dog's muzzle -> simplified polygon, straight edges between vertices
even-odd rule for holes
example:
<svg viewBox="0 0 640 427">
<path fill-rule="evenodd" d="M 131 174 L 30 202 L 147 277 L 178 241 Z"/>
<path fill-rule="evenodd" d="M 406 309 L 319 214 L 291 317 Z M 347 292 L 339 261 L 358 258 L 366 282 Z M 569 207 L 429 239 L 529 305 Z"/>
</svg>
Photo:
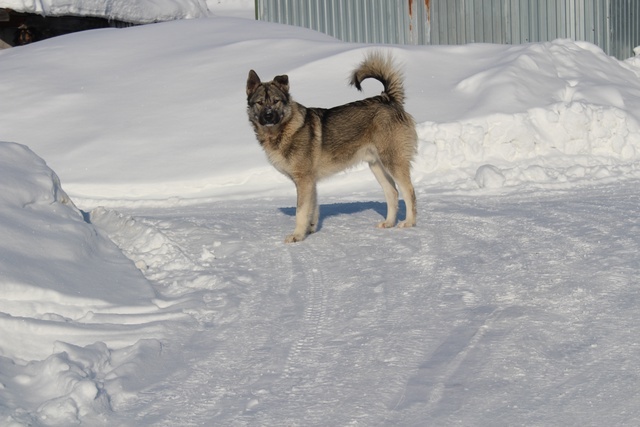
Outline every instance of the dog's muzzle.
<svg viewBox="0 0 640 427">
<path fill-rule="evenodd" d="M 276 111 L 269 108 L 262 111 L 259 116 L 259 121 L 261 125 L 266 126 L 271 126 L 275 125 L 279 123 L 281 119 L 280 114 Z"/>
</svg>

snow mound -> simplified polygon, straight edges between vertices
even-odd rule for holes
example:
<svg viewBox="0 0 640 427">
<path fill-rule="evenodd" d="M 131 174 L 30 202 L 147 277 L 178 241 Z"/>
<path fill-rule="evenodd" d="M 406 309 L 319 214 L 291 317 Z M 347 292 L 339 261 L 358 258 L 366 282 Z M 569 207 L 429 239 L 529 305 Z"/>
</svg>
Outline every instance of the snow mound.
<svg viewBox="0 0 640 427">
<path fill-rule="evenodd" d="M 265 80 L 282 73 L 289 73 L 293 98 L 307 106 L 330 107 L 363 97 L 343 83 L 345 78 L 367 51 L 377 47 L 339 42 L 310 30 L 242 19 L 212 18 L 168 23 L 122 30 L 95 31 L 56 39 L 3 54 L 0 69 L 0 95 L 8 101 L 0 106 L 0 124 L 11 139 L 27 144 L 43 155 L 63 178 L 74 199 L 91 206 L 143 203 L 174 204 L 183 200 L 245 198 L 290 194 L 291 184 L 268 164 L 247 123 L 244 101 L 245 74 L 253 67 Z M 514 46 L 479 45 L 459 46 L 386 47 L 404 67 L 408 99 L 406 108 L 418 121 L 419 155 L 414 164 L 414 177 L 423 186 L 440 186 L 460 190 L 478 188 L 475 178 L 480 166 L 491 164 L 505 177 L 502 186 L 511 187 L 525 183 L 562 185 L 611 177 L 633 177 L 638 175 L 640 103 L 640 68 L 637 60 L 617 61 L 592 44 L 563 40 Z M 366 181 L 360 173 L 341 176 L 330 192 L 355 192 Z M 380 89 L 376 82 L 367 82 L 364 96 L 376 95 Z M 37 78 L 21 72 L 24 68 L 48 71 Z M 36 127 L 29 125 L 33 115 L 50 118 Z M 49 135 L 58 135 L 55 147 L 49 142 Z M 73 58 L 92 58 L 80 63 Z"/>
<path fill-rule="evenodd" d="M 129 307 L 135 311 L 156 307 L 152 302 L 155 295 L 150 285 L 129 260 L 91 225 L 84 221 L 83 214 L 75 207 L 61 187 L 58 177 L 44 162 L 25 146 L 11 143 L 0 143 L 0 233 L 5 244 L 0 247 L 0 258 L 4 296 L 0 304 L 0 312 L 15 317 L 35 314 L 41 319 L 54 313 L 61 318 L 77 320 L 96 312 L 109 311 L 110 307 Z"/>
<path fill-rule="evenodd" d="M 177 21 L 120 30 L 91 31 L 50 40 L 0 54 L 0 125 L 7 138 L 26 144 L 48 160 L 65 182 L 65 187 L 77 202 L 89 207 L 146 204 L 165 206 L 195 200 L 289 196 L 292 184 L 268 164 L 247 122 L 244 90 L 248 69 L 254 69 L 266 80 L 278 74 L 289 74 L 293 99 L 307 106 L 330 107 L 380 93 L 380 83 L 368 80 L 364 95 L 348 87 L 344 80 L 369 50 L 381 47 L 346 43 L 306 29 L 242 19 L 216 18 Z M 592 44 L 565 40 L 524 45 L 410 46 L 385 46 L 404 68 L 408 110 L 418 122 L 419 150 L 413 174 L 422 187 L 437 186 L 456 190 L 477 189 L 476 173 L 481 165 L 492 164 L 505 176 L 503 187 L 532 183 L 569 185 L 609 177 L 633 177 L 638 175 L 640 104 L 640 68 L 638 60 L 617 61 Z M 370 180 L 369 172 L 338 176 L 331 194 L 355 192 Z M 34 127 L 33 117 L 47 117 Z"/>
<path fill-rule="evenodd" d="M 437 122 L 429 121 L 418 124 L 418 132 L 421 143 L 417 171 L 426 181 L 441 184 L 456 173 L 458 178 L 473 177 L 460 185 L 471 186 L 474 179 L 481 188 L 491 188 L 529 183 L 565 183 L 614 177 L 639 177 L 640 143 L 640 81 L 636 78 L 637 69 L 634 61 L 619 62 L 592 45 L 564 40 L 509 48 L 491 67 L 467 76 L 454 86 L 452 93 L 468 97 L 467 108 L 458 120 Z"/>
<path fill-rule="evenodd" d="M 425 180 L 438 179 L 435 175 L 442 173 L 441 180 L 450 171 L 463 171 L 468 168 L 470 175 L 481 176 L 483 183 L 489 170 L 480 165 L 492 164 L 491 172 L 503 176 L 499 181 L 492 178 L 490 186 L 478 182 L 479 187 L 515 186 L 527 183 L 564 183 L 613 177 L 640 177 L 640 127 L 637 121 L 623 110 L 578 102 L 567 104 L 557 104 L 549 108 L 536 108 L 525 113 L 509 115 L 497 114 L 482 118 L 450 123 L 423 123 L 418 126 L 418 133 L 421 140 L 418 168 L 423 174 Z"/>
<path fill-rule="evenodd" d="M 104 18 L 110 20 L 117 20 L 139 24 L 202 17 L 207 15 L 207 5 L 203 0 L 66 0 L 42 0 L 38 1 L 26 0 L 3 0 L 2 5 L 18 12 L 39 14 L 45 16 L 87 16 Z"/>
<path fill-rule="evenodd" d="M 24 365 L 15 364 L 8 358 L 0 357 L 0 402 L 19 401 L 18 409 L 11 414 L 0 419 L 0 424 L 10 426 L 36 425 L 41 426 L 95 425 L 97 426 L 112 425 L 109 421 L 110 414 L 132 396 L 131 388 L 156 378 L 148 373 L 161 364 L 162 344 L 157 340 L 143 339 L 128 347 L 116 350 L 111 349 L 101 341 L 82 347 L 62 342 L 56 342 L 52 349 L 52 354 L 43 360 L 30 361 Z"/>
<path fill-rule="evenodd" d="M 143 361 L 130 356 L 142 347 L 159 354 L 165 331 L 156 321 L 183 316 L 170 307 L 172 303 L 159 301 L 150 284 L 118 248 L 87 222 L 61 187 L 58 176 L 26 146 L 0 141 L 0 233 L 2 240 L 0 247 L 0 287 L 3 292 L 0 309 L 0 403 L 19 395 L 23 406 L 16 413 L 30 414 L 24 419 L 17 415 L 15 419 L 30 425 L 74 425 L 81 418 L 91 420 L 93 414 L 101 414 L 123 395 L 122 381 L 127 380 L 126 369 L 143 370 Z M 0 424 L 12 424 L 7 420 L 0 420 Z"/>
</svg>

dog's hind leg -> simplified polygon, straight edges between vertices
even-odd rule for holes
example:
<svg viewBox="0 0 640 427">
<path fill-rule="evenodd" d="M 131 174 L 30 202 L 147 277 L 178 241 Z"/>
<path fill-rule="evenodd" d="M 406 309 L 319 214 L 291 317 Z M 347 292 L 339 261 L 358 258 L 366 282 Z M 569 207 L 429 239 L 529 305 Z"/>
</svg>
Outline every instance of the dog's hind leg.
<svg viewBox="0 0 640 427">
<path fill-rule="evenodd" d="M 396 174 L 395 177 L 406 205 L 406 216 L 405 220 L 400 222 L 397 226 L 403 228 L 412 227 L 416 225 L 417 208 L 416 207 L 416 198 L 415 191 L 410 178 L 410 165 L 405 165 L 407 167 L 401 168 L 401 172 Z"/>
<path fill-rule="evenodd" d="M 286 237 L 285 243 L 291 243 L 303 241 L 309 232 L 314 232 L 317 225 L 317 215 L 318 209 L 316 184 L 313 179 L 303 178 L 295 181 L 297 193 L 296 222 L 296 226 L 294 232 Z"/>
<path fill-rule="evenodd" d="M 387 205 L 387 215 L 385 221 L 379 223 L 376 227 L 383 228 L 390 228 L 394 226 L 397 220 L 398 204 L 398 192 L 394 180 L 381 163 L 379 159 L 374 160 L 369 162 L 369 166 L 372 172 L 383 189 Z"/>
<path fill-rule="evenodd" d="M 318 225 L 319 221 L 319 206 L 317 200 L 317 190 L 316 192 L 316 200 L 314 201 L 315 209 L 314 209 L 309 228 L 309 233 L 315 233 L 317 230 Z"/>
</svg>

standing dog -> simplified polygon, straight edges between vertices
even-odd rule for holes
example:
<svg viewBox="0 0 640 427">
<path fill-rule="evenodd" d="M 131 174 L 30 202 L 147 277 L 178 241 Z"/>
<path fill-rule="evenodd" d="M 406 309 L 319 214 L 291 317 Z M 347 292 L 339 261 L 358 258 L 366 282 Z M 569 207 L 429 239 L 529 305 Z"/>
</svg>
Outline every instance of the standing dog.
<svg viewBox="0 0 640 427">
<path fill-rule="evenodd" d="M 361 90 L 361 82 L 368 78 L 378 79 L 385 88 L 380 95 L 328 109 L 320 108 L 308 108 L 295 102 L 290 96 L 288 75 L 279 75 L 269 82 L 262 82 L 254 70 L 249 72 L 246 88 L 248 99 L 248 115 L 259 142 L 273 166 L 294 182 L 297 192 L 296 226 L 294 232 L 285 238 L 287 243 L 301 241 L 310 233 L 315 232 L 319 217 L 316 185 L 318 180 L 341 171 L 363 161 L 367 162 L 384 192 L 387 204 L 387 215 L 385 220 L 377 225 L 382 228 L 390 228 L 396 224 L 398 205 L 397 181 L 406 205 L 406 219 L 398 224 L 399 227 L 413 227 L 416 222 L 416 198 L 410 175 L 411 162 L 416 152 L 417 140 L 414 120 L 404 109 L 404 91 L 401 73 L 394 66 L 391 56 L 375 52 L 366 56 L 365 60 L 353 71 L 350 84 Z"/>
</svg>

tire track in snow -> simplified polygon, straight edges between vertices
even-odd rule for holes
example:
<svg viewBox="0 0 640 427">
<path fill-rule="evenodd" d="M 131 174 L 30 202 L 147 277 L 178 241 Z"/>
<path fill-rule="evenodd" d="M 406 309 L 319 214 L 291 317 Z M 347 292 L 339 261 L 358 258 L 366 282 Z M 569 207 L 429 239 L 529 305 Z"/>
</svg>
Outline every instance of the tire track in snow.
<svg viewBox="0 0 640 427">
<path fill-rule="evenodd" d="M 424 305 L 432 306 L 431 312 L 440 312 L 444 309 L 449 315 L 439 319 L 433 319 L 434 325 L 416 330 L 414 339 L 404 341 L 404 356 L 413 366 L 407 364 L 407 374 L 393 399 L 389 404 L 390 412 L 385 421 L 393 422 L 395 416 L 409 407 L 414 407 L 409 412 L 432 414 L 438 411 L 439 404 L 445 396 L 447 386 L 466 360 L 490 330 L 494 321 L 500 314 L 501 309 L 487 303 L 468 281 L 468 277 L 457 270 L 459 266 L 456 258 L 467 252 L 463 245 L 471 240 L 476 239 L 485 227 L 478 227 L 472 223 L 465 224 L 465 216 L 452 211 L 446 206 L 439 208 L 432 205 L 425 226 L 428 230 L 417 236 L 419 245 L 412 262 L 416 269 L 415 277 L 430 278 L 422 286 L 412 289 L 417 295 L 412 299 L 422 301 L 422 307 L 412 306 L 415 311 L 425 310 Z M 393 329 L 411 317 L 406 312 L 399 311 L 391 317 Z M 467 320 L 457 325 L 463 312 Z M 451 228 L 451 223 L 464 225 L 460 228 Z"/>
<path fill-rule="evenodd" d="M 293 265 L 301 266 L 302 274 L 305 278 L 306 288 L 306 298 L 304 312 L 302 320 L 303 326 L 303 336 L 293 345 L 284 370 L 284 375 L 287 376 L 295 375 L 296 368 L 300 363 L 298 359 L 306 359 L 309 352 L 313 353 L 316 341 L 321 332 L 326 310 L 326 300 L 325 285 L 323 276 L 316 261 L 307 248 L 294 248 L 296 255 L 291 257 Z"/>
<path fill-rule="evenodd" d="M 271 381 L 270 389 L 267 396 L 249 403 L 247 409 L 251 410 L 254 406 L 259 409 L 257 405 L 268 406 L 270 401 L 287 402 L 276 406 L 289 409 L 283 413 L 270 412 L 258 415 L 264 425 L 269 424 L 269 419 L 282 424 L 287 417 L 304 413 L 305 424 L 318 426 L 321 421 L 322 412 L 314 413 L 308 394 L 323 381 L 326 374 L 321 361 L 322 350 L 319 339 L 325 328 L 327 300 L 326 283 L 318 261 L 308 248 L 300 244 L 287 248 L 292 268 L 291 286 L 301 293 L 299 301 L 295 303 L 300 314 L 298 337 L 293 340 L 278 377 Z M 299 410 L 293 410 L 297 406 Z"/>
<path fill-rule="evenodd" d="M 496 318 L 500 316 L 502 309 L 496 308 L 482 321 L 475 331 L 466 342 L 446 342 L 441 345 L 432 358 L 437 360 L 441 349 L 448 353 L 451 352 L 451 346 L 455 347 L 462 343 L 462 346 L 453 357 L 442 367 L 438 369 L 441 373 L 429 381 L 434 383 L 428 395 L 427 399 L 426 412 L 431 414 L 435 411 L 444 396 L 446 387 L 453 375 L 458 371 L 469 354 L 475 349 L 477 345 L 491 328 Z M 461 341 L 459 338 L 452 335 L 453 340 L 447 341 Z M 436 370 L 433 365 L 429 370 L 429 374 Z M 447 354 L 447 358 L 451 357 Z"/>
<path fill-rule="evenodd" d="M 383 424 L 395 424 L 394 418 L 399 411 L 419 401 L 432 400 L 436 395 L 425 397 L 425 384 L 433 382 L 433 376 L 424 375 L 423 368 L 438 343 L 433 337 L 436 333 L 429 327 L 425 327 L 420 320 L 415 318 L 414 312 L 425 311 L 424 305 L 431 305 L 432 309 L 427 311 L 438 312 L 445 305 L 450 305 L 452 297 L 452 269 L 450 263 L 442 261 L 442 255 L 452 250 L 451 246 L 460 239 L 453 236 L 449 224 L 453 221 L 450 212 L 442 211 L 431 201 L 427 208 L 420 212 L 422 220 L 419 226 L 423 231 L 412 236 L 412 247 L 414 251 L 409 264 L 416 270 L 411 277 L 426 278 L 425 282 L 406 286 L 404 293 L 411 293 L 410 299 L 401 294 L 393 294 L 391 304 L 395 307 L 386 322 L 390 331 L 397 331 L 400 336 L 395 357 L 400 365 L 404 366 L 404 375 L 398 376 L 390 387 L 387 406 L 389 410 L 384 418 Z M 473 305 L 476 295 L 470 290 L 461 295 L 464 305 Z M 413 330 L 409 333 L 401 331 L 409 324 L 413 325 Z M 443 334 L 451 325 L 447 325 L 442 330 Z"/>
</svg>

